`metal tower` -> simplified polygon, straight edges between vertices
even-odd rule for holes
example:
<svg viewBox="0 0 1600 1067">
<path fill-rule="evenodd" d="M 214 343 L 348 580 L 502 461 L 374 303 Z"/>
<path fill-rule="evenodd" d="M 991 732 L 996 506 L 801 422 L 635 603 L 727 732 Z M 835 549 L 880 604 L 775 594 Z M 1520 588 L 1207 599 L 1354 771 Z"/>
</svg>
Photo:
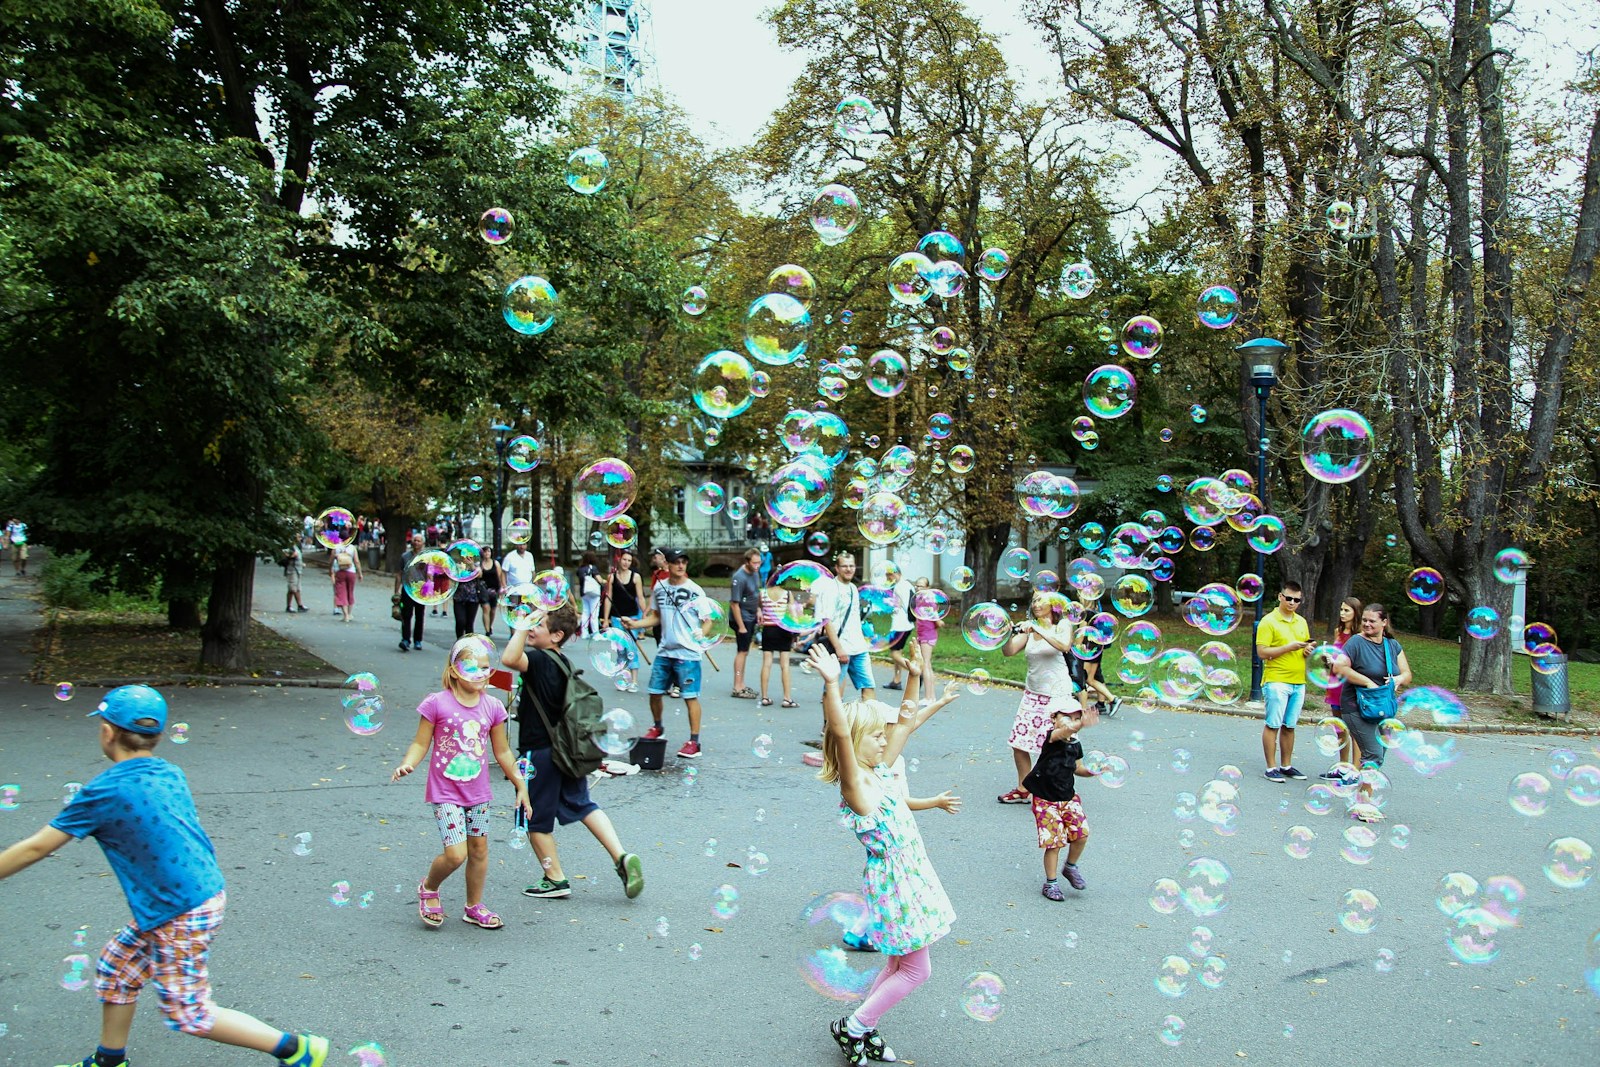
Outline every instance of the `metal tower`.
<svg viewBox="0 0 1600 1067">
<path fill-rule="evenodd" d="M 581 86 L 598 88 L 623 101 L 633 102 L 642 89 L 653 60 L 653 37 L 649 7 L 643 0 L 585 0 L 575 17 L 579 54 L 573 65 L 574 78 Z"/>
</svg>

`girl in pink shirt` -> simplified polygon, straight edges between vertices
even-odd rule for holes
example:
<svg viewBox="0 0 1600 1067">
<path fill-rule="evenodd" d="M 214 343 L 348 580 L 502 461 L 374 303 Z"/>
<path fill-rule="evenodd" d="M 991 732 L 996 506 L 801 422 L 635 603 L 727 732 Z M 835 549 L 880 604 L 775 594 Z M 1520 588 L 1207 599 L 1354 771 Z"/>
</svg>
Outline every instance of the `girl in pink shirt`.
<svg viewBox="0 0 1600 1067">
<path fill-rule="evenodd" d="M 531 806 L 524 777 L 520 772 L 507 739 L 507 711 L 498 699 L 484 693 L 493 662 L 499 661 L 491 641 L 474 633 L 455 642 L 442 678 L 443 689 L 425 698 L 419 708 L 418 730 L 400 765 L 393 772 L 391 782 L 411 774 L 432 746 L 424 799 L 432 805 L 443 845 L 418 888 L 418 912 L 425 925 L 436 929 L 444 922 L 439 890 L 444 880 L 466 863 L 466 906 L 462 920 L 489 930 L 503 927 L 502 919 L 482 905 L 488 855 L 489 808 L 492 792 L 487 761 L 489 754 L 515 786 L 517 807 L 531 818 Z"/>
</svg>

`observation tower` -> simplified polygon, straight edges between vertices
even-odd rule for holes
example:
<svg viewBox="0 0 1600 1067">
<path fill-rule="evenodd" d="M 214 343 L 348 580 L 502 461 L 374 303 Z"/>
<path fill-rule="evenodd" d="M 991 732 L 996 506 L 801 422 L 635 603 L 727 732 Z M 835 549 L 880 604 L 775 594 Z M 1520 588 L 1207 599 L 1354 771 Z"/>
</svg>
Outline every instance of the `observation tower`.
<svg viewBox="0 0 1600 1067">
<path fill-rule="evenodd" d="M 653 63 L 653 35 L 649 6 L 642 0 L 585 0 L 576 15 L 575 24 L 579 54 L 573 64 L 572 75 L 579 87 L 601 90 L 621 101 L 633 103 L 643 88 Z"/>
</svg>

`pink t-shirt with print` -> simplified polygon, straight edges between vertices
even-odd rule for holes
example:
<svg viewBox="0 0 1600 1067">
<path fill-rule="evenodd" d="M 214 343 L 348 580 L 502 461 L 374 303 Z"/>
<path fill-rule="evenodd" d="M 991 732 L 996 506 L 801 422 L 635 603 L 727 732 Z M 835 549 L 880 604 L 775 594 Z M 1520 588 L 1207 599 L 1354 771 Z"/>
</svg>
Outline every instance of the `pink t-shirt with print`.
<svg viewBox="0 0 1600 1067">
<path fill-rule="evenodd" d="M 507 710 L 497 698 L 481 692 L 477 706 L 467 707 L 449 689 L 427 696 L 417 710 L 421 718 L 432 723 L 434 728 L 425 799 L 430 803 L 452 803 L 467 807 L 488 803 L 492 798 L 492 787 L 488 771 L 494 760 L 490 733 L 494 727 L 507 721 Z"/>
</svg>

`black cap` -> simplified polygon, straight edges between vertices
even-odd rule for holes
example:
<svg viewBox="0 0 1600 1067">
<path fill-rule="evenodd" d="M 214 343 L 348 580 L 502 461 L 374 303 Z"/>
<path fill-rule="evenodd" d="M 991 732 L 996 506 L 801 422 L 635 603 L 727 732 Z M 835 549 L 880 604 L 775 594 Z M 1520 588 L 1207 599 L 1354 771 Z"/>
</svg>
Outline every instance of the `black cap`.
<svg viewBox="0 0 1600 1067">
<path fill-rule="evenodd" d="M 682 549 L 669 547 L 661 550 L 666 561 L 670 563 L 681 560 L 687 560 L 688 556 L 686 552 Z"/>
</svg>

